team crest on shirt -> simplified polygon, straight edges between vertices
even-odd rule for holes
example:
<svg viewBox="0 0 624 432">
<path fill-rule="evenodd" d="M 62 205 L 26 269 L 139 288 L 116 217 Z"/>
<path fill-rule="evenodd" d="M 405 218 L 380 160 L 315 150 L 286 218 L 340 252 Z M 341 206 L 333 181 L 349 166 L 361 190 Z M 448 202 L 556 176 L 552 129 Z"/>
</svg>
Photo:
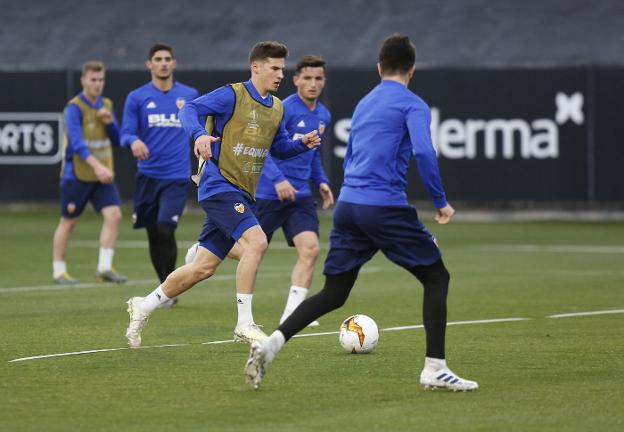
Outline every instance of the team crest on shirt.
<svg viewBox="0 0 624 432">
<path fill-rule="evenodd" d="M 324 133 L 326 126 L 326 125 L 323 121 L 319 121 L 318 128 L 319 135 L 322 135 Z"/>
<path fill-rule="evenodd" d="M 245 207 L 243 203 L 236 203 L 234 206 L 235 211 L 242 214 L 243 213 L 245 212 Z"/>
<path fill-rule="evenodd" d="M 176 105 L 178 109 L 182 109 L 182 108 L 185 104 L 185 100 L 182 98 L 177 98 L 176 101 Z"/>
<path fill-rule="evenodd" d="M 73 214 L 75 212 L 76 208 L 76 204 L 73 202 L 69 202 L 71 203 L 68 203 L 66 208 L 68 213 Z"/>
</svg>

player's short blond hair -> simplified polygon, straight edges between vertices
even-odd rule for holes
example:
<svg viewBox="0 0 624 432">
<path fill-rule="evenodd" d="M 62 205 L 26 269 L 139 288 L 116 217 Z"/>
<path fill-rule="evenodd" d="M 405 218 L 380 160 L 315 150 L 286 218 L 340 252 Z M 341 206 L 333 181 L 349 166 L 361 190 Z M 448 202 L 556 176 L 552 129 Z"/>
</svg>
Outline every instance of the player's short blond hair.
<svg viewBox="0 0 624 432">
<path fill-rule="evenodd" d="M 103 71 L 104 72 L 106 71 L 106 67 L 104 63 L 105 62 L 93 60 L 91 61 L 85 62 L 82 66 L 82 75 L 84 76 L 89 71 L 99 72 Z"/>
</svg>

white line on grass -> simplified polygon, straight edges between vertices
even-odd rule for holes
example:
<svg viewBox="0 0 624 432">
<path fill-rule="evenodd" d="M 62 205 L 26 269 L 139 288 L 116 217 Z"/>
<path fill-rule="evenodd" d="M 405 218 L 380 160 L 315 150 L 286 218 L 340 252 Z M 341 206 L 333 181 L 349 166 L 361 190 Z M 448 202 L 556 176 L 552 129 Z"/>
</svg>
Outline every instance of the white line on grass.
<svg viewBox="0 0 624 432">
<path fill-rule="evenodd" d="M 148 242 L 144 240 L 121 240 L 116 243 L 115 248 L 120 249 L 148 249 Z M 91 248 L 95 249 L 99 248 L 99 241 L 93 240 L 70 240 L 70 247 L 75 248 Z M 279 241 L 274 241 L 270 243 L 270 248 L 273 249 L 287 250 L 291 248 L 287 242 Z M 182 240 L 178 242 L 178 249 L 182 250 L 186 249 L 195 243 L 195 241 L 186 241 Z M 322 242 L 320 244 L 321 248 L 328 248 L 330 244 Z"/>
<path fill-rule="evenodd" d="M 76 352 L 61 353 L 44 355 L 27 357 L 11 360 L 8 362 L 16 362 L 48 358 L 59 357 L 63 357 L 77 355 L 96 353 L 128 350 L 131 348 L 125 347 L 121 348 L 110 348 L 104 349 L 88 350 Z M 140 347 L 137 349 L 159 348 L 170 347 L 186 346 L 190 344 L 167 344 L 163 345 L 159 345 Z"/>
<path fill-rule="evenodd" d="M 0 294 L 7 293 L 43 291 L 57 291 L 71 289 L 87 289 L 111 286 L 113 284 L 107 283 L 92 282 L 94 283 L 81 283 L 74 285 L 42 285 L 15 287 L 10 287 L 0 288 Z M 135 280 L 130 280 L 121 286 L 153 285 L 156 286 L 158 280 L 154 279 L 139 279 Z M 210 280 L 215 281 L 235 280 L 235 274 L 225 274 L 223 275 L 216 275 L 211 277 Z M 291 272 L 266 272 L 258 274 L 260 278 L 267 277 L 280 277 Z M 361 273 L 376 273 L 384 271 L 378 267 L 371 267 L 360 270 Z"/>
<path fill-rule="evenodd" d="M 594 315 L 613 314 L 624 313 L 624 309 L 614 309 L 612 310 L 607 310 L 595 311 L 583 312 L 571 313 L 559 314 L 547 316 L 547 318 L 565 318 L 570 317 L 589 316 Z"/>
<path fill-rule="evenodd" d="M 545 253 L 589 253 L 612 254 L 624 254 L 624 246 L 618 245 L 582 245 L 546 244 L 542 245 L 530 244 L 484 244 L 468 247 L 468 249 L 486 252 L 513 252 L 534 253 L 538 252 Z"/>
<path fill-rule="evenodd" d="M 60 353 L 26 357 L 14 359 L 7 362 L 19 362 L 31 360 L 89 354 L 105 352 L 130 350 L 130 348 L 125 347 L 121 348 L 116 348 L 89 350 L 74 352 Z M 499 319 L 468 321 L 451 322 L 446 325 L 464 325 L 479 324 L 494 323 L 516 321 L 530 320 L 530 318 L 503 318 Z M 326 332 L 302 334 L 295 335 L 294 337 L 308 337 L 330 335 L 334 335 L 339 333 L 337 330 L 330 332 Z M 413 326 L 393 327 L 382 329 L 380 331 L 393 331 L 415 329 L 422 328 L 422 325 L 411 325 Z M 148 346 L 139 347 L 141 349 L 186 346 L 193 345 L 190 343 L 175 344 Z M 200 344 L 206 345 L 234 343 L 234 341 L 230 339 L 228 340 L 209 341 Z"/>
</svg>

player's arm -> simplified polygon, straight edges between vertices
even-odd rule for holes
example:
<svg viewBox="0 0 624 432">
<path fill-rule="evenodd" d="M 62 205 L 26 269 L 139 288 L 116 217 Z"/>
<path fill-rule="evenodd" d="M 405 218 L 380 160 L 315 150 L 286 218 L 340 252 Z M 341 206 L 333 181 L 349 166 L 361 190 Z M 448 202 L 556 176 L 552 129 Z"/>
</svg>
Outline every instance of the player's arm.
<svg viewBox="0 0 624 432">
<path fill-rule="evenodd" d="M 294 201 L 296 197 L 296 193 L 298 192 L 286 178 L 274 161 L 270 154 L 267 155 L 263 169 L 263 173 L 274 185 L 277 194 L 280 201 Z"/>
<path fill-rule="evenodd" d="M 234 91 L 228 86 L 223 86 L 209 93 L 199 97 L 185 104 L 178 114 L 183 127 L 187 133 L 191 136 L 194 142 L 194 152 L 197 157 L 208 161 L 212 156 L 212 144 L 218 141 L 220 138 L 209 135 L 205 128 L 205 118 L 208 116 L 213 116 L 221 114 L 229 115 L 233 112 L 235 100 Z"/>
<path fill-rule="evenodd" d="M 140 110 L 139 101 L 135 93 L 130 93 L 127 97 L 125 102 L 122 122 L 121 135 L 121 145 L 130 148 L 135 158 L 139 160 L 146 160 L 149 156 L 149 150 L 146 144 L 139 138 Z"/>
<path fill-rule="evenodd" d="M 113 172 L 99 162 L 92 154 L 84 140 L 83 136 L 81 112 L 77 106 L 70 104 L 65 111 L 65 122 L 68 138 L 68 145 L 74 153 L 77 153 L 81 159 L 85 160 L 93 169 L 99 181 L 103 183 L 111 183 L 114 177 Z"/>
<path fill-rule="evenodd" d="M 282 159 L 287 159 L 319 146 L 321 141 L 317 131 L 315 130 L 306 134 L 300 139 L 291 140 L 285 126 L 284 120 L 282 120 L 279 128 L 274 138 L 270 151 L 273 156 Z"/>
<path fill-rule="evenodd" d="M 320 148 L 312 150 L 314 154 L 311 165 L 311 178 L 314 184 L 316 185 L 323 200 L 322 208 L 327 209 L 331 208 L 335 202 L 333 194 L 329 185 L 329 181 L 324 171 L 321 160 Z"/>
<path fill-rule="evenodd" d="M 114 113 L 106 107 L 102 107 L 97 111 L 97 116 L 106 126 L 107 134 L 113 145 L 118 146 L 120 145 L 120 130 L 118 121 Z"/>
<path fill-rule="evenodd" d="M 425 105 L 417 105 L 409 108 L 406 118 L 407 126 L 412 146 L 412 151 L 415 158 L 420 176 L 437 210 L 436 220 L 439 223 L 444 224 L 449 222 L 454 213 L 454 209 L 448 204 L 442 183 L 437 160 L 437 156 L 431 140 L 430 131 L 430 113 L 429 108 Z"/>
</svg>

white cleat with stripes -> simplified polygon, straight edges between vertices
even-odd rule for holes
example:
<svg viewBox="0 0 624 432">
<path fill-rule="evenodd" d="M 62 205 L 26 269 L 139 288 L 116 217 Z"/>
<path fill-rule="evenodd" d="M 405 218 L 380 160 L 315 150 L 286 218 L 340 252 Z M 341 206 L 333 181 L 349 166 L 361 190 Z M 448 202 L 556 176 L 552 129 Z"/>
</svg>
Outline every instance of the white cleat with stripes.
<svg viewBox="0 0 624 432">
<path fill-rule="evenodd" d="M 141 344 L 141 333 L 148 321 L 149 315 L 144 313 L 139 309 L 138 304 L 142 302 L 144 298 L 142 297 L 132 297 L 127 302 L 128 307 L 127 311 L 129 314 L 129 324 L 127 329 L 125 335 L 128 340 L 128 344 L 130 348 L 138 348 Z"/>
<path fill-rule="evenodd" d="M 436 371 L 423 370 L 421 373 L 420 380 L 421 385 L 426 389 L 432 389 L 441 388 L 456 391 L 473 391 L 478 389 L 479 387 L 477 382 L 464 379 L 460 377 L 447 368 L 443 368 Z"/>
</svg>

